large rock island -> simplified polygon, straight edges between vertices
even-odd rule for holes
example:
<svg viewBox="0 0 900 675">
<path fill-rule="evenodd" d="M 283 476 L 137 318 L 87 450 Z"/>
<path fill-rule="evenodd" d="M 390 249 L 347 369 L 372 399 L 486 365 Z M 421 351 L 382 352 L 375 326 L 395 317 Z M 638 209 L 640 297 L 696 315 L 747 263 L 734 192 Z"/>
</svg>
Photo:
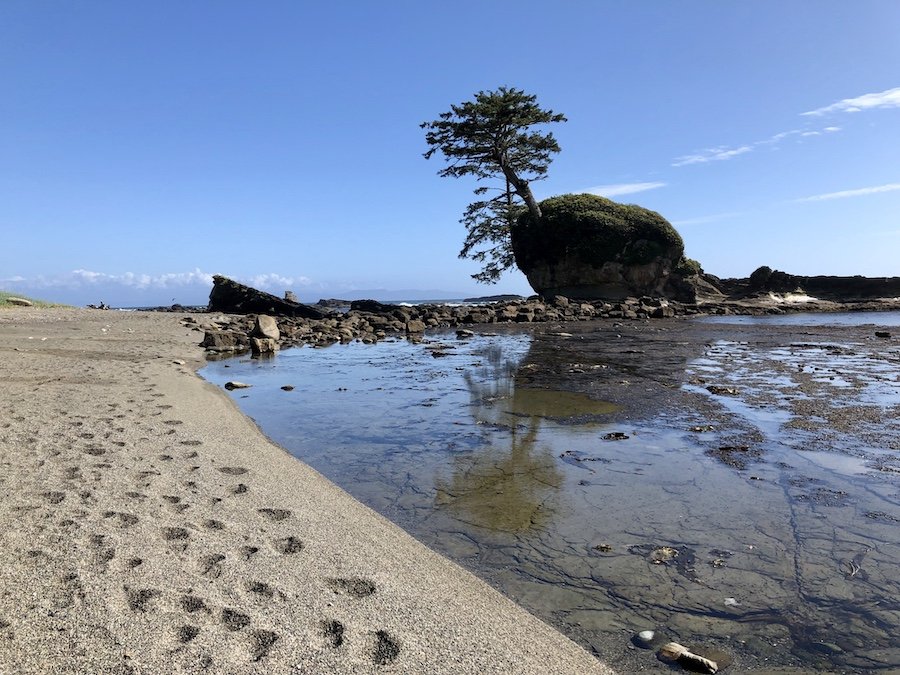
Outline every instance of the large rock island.
<svg viewBox="0 0 900 675">
<path fill-rule="evenodd" d="M 658 213 L 635 205 L 620 204 L 592 194 L 569 194 L 547 199 L 540 203 L 542 216 L 538 221 L 526 211 L 511 228 L 511 237 L 516 263 L 537 293 L 545 298 L 560 295 L 570 298 L 619 300 L 635 296 L 669 297 L 687 301 L 696 299 L 691 287 L 683 281 L 685 276 L 696 275 L 700 266 L 691 266 L 684 256 L 684 242 L 671 224 Z"/>
</svg>

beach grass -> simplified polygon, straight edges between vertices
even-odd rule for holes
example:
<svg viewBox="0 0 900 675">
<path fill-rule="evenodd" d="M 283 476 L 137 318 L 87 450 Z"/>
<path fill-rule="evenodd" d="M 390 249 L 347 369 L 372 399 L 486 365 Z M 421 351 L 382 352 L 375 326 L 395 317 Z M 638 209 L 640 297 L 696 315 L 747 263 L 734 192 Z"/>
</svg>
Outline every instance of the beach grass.
<svg viewBox="0 0 900 675">
<path fill-rule="evenodd" d="M 46 308 L 55 308 L 70 307 L 67 305 L 40 300 L 17 294 L 4 291 L 0 291 L 0 309 L 15 307 L 18 306 L 9 302 L 9 298 L 19 298 L 31 302 L 33 307 Z"/>
</svg>

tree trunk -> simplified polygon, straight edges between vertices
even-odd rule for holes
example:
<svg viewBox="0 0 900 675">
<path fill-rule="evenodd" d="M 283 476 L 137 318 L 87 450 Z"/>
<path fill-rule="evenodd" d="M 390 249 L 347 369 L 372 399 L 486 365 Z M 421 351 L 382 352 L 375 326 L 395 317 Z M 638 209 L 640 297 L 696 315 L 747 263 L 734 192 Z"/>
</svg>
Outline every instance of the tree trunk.
<svg viewBox="0 0 900 675">
<path fill-rule="evenodd" d="M 501 167 L 507 180 L 513 187 L 518 195 L 522 198 L 535 222 L 540 221 L 542 214 L 538 202 L 534 197 L 528 182 L 519 178 L 512 170 L 506 167 Z"/>
</svg>

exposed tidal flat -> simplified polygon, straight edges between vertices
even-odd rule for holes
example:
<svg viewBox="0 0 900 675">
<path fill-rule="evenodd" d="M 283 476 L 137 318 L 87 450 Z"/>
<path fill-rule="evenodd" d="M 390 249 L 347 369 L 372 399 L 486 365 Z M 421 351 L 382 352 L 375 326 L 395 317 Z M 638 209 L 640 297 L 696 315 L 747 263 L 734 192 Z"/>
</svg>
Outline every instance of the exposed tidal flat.
<svg viewBox="0 0 900 675">
<path fill-rule="evenodd" d="M 635 648 L 633 635 L 647 629 L 701 651 L 719 654 L 733 672 L 888 672 L 900 668 L 900 434 L 900 316 L 896 312 L 702 320 L 600 321 L 529 326 L 483 326 L 471 339 L 459 340 L 453 332 L 429 331 L 420 343 L 403 340 L 287 350 L 270 359 L 235 358 L 210 363 L 200 374 L 216 384 L 238 379 L 253 386 L 232 392 L 239 405 L 279 444 L 432 548 L 450 557 L 621 671 L 668 669 L 651 651 Z"/>
</svg>

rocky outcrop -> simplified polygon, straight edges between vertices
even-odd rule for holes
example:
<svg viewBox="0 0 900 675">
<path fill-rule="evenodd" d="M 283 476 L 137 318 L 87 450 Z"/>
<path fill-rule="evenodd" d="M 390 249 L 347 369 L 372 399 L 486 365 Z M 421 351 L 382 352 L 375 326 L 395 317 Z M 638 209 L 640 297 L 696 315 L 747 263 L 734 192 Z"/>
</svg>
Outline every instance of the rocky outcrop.
<svg viewBox="0 0 900 675">
<path fill-rule="evenodd" d="M 209 298 L 208 311 L 213 312 L 222 312 L 236 314 L 263 313 L 277 316 L 294 317 L 313 319 L 321 319 L 326 316 L 323 311 L 301 303 L 280 298 L 276 296 L 239 283 L 220 275 L 214 275 L 213 280 L 213 286 Z"/>
<path fill-rule="evenodd" d="M 525 274 L 532 287 L 542 296 L 562 295 L 570 298 L 619 300 L 631 296 L 690 296 L 689 288 L 683 289 L 669 281 L 684 253 L 683 241 L 673 227 L 658 213 L 633 205 L 624 205 L 588 193 L 550 198 L 541 202 L 542 218 L 536 222 L 527 211 L 511 228 L 511 239 L 517 265 Z"/>
<path fill-rule="evenodd" d="M 844 303 L 849 302 L 900 297 L 900 277 L 828 276 L 800 276 L 762 266 L 758 268 L 747 279 L 728 279 L 716 280 L 719 288 L 732 298 L 746 297 L 761 293 L 802 293 L 819 299 Z"/>
</svg>

